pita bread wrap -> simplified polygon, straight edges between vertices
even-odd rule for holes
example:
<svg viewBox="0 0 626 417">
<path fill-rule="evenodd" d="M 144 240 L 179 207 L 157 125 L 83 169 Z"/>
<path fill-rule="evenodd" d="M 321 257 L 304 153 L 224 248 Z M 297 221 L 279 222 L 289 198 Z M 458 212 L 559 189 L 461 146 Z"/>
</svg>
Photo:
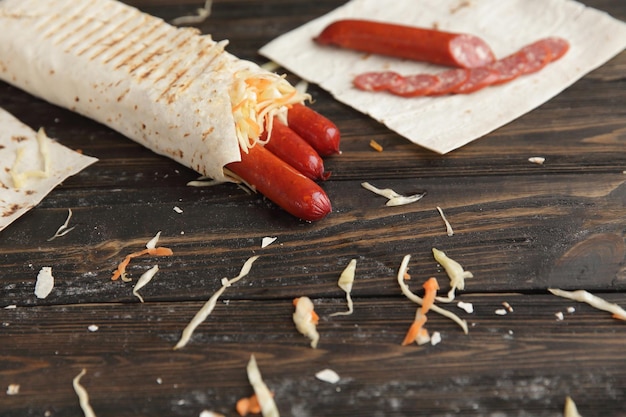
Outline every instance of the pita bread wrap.
<svg viewBox="0 0 626 417">
<path fill-rule="evenodd" d="M 200 35 L 196 29 L 174 27 L 157 18 L 113 0 L 0 0 L 0 79 L 54 104 L 70 109 L 104 124 L 160 154 L 166 155 L 203 174 L 216 179 L 225 179 L 223 168 L 228 163 L 240 160 L 240 149 L 246 150 L 257 141 L 263 131 L 269 130 L 274 116 L 285 117 L 287 106 L 304 101 L 305 97 L 281 77 L 223 51 L 227 42 L 216 42 L 207 35 Z"/>
</svg>

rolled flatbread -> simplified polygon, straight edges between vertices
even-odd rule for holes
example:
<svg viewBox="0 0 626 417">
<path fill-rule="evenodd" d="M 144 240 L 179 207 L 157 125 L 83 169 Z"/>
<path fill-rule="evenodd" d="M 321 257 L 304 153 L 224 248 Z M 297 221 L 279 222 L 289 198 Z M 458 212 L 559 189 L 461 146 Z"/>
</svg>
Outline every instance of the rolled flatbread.
<svg viewBox="0 0 626 417">
<path fill-rule="evenodd" d="M 208 35 L 201 35 L 197 29 L 173 27 L 160 19 L 113 0 L 0 0 L 0 78 L 36 96 L 79 113 L 106 125 L 156 152 L 167 156 L 205 175 L 221 180 L 225 179 L 223 167 L 229 163 L 240 160 L 240 153 L 258 141 L 262 133 L 270 130 L 274 116 L 285 117 L 289 105 L 303 102 L 307 96 L 300 93 L 283 78 L 224 51 L 227 41 L 216 42 Z"/>
</svg>

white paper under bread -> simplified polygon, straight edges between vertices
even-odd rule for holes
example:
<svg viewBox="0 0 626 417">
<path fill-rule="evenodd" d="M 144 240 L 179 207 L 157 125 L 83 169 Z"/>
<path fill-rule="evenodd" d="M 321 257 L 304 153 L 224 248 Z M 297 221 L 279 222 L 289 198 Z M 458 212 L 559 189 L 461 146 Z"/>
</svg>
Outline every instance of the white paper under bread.
<svg viewBox="0 0 626 417">
<path fill-rule="evenodd" d="M 229 93 L 234 71 L 255 66 L 222 51 L 226 43 L 215 43 L 210 36 L 202 36 L 194 29 L 172 27 L 161 20 L 118 2 L 106 0 L 1 0 L 0 8 L 0 78 L 52 103 L 65 107 L 105 124 L 158 153 L 166 155 L 203 174 L 223 180 L 222 166 L 240 159 Z"/>
<path fill-rule="evenodd" d="M 19 172 L 42 169 L 42 160 L 35 131 L 21 122 L 6 111 L 0 108 L 0 231 L 36 205 L 53 189 L 67 178 L 75 174 L 98 160 L 76 152 L 54 141 L 50 141 L 48 145 L 51 172 L 47 178 L 33 178 L 26 180 L 24 186 L 18 189 L 15 188 L 10 173 L 19 149 L 23 149 L 24 154 L 19 165 Z"/>
<path fill-rule="evenodd" d="M 318 84 L 340 101 L 372 117 L 417 144 L 442 154 L 460 147 L 500 127 L 539 106 L 626 48 L 626 25 L 605 13 L 571 0 L 396 0 L 389 2 L 378 0 L 353 0 L 341 7 L 274 40 L 261 49 L 260 53 L 308 81 Z M 522 77 L 504 85 L 487 88 L 473 94 L 426 98 L 402 98 L 383 93 L 362 92 L 354 88 L 351 80 L 362 72 L 393 70 L 405 75 L 426 72 L 435 73 L 444 69 L 437 66 L 360 53 L 332 47 L 319 46 L 311 40 L 328 24 L 343 18 L 362 18 L 425 27 L 436 27 L 442 30 L 475 34 L 489 42 L 497 57 L 503 57 L 542 37 L 561 36 L 571 43 L 570 51 L 561 59 L 533 75 Z"/>
</svg>

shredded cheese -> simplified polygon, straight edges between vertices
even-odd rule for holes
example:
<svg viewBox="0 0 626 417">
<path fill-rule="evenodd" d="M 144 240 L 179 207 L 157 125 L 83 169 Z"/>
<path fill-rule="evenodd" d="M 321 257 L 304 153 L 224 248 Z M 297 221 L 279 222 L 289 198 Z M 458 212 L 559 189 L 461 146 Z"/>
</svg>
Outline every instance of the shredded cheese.
<svg viewBox="0 0 626 417">
<path fill-rule="evenodd" d="M 241 150 L 247 153 L 249 149 L 259 143 L 264 144 L 267 140 L 261 140 L 261 134 L 266 131 L 268 139 L 271 135 L 274 116 L 286 119 L 287 110 L 294 104 L 301 103 L 310 98 L 308 94 L 300 92 L 287 81 L 284 77 L 268 72 L 263 73 L 246 70 L 235 73 L 235 79 L 230 91 L 230 95 L 237 136 Z"/>
<path fill-rule="evenodd" d="M 330 315 L 330 316 L 347 315 L 351 315 L 353 312 L 353 302 L 351 296 L 351 291 L 355 276 L 356 265 L 357 261 L 356 259 L 352 259 L 344 270 L 341 274 L 338 281 L 338 285 L 346 294 L 346 298 L 348 310 L 344 312 L 337 312 Z"/>
<path fill-rule="evenodd" d="M 43 163 L 43 169 L 18 172 L 19 165 L 24 156 L 24 148 L 17 149 L 16 157 L 10 171 L 14 187 L 14 188 L 18 189 L 22 188 L 27 180 L 31 178 L 39 179 L 48 178 L 52 169 L 50 169 L 51 164 L 48 147 L 49 139 L 45 133 L 44 129 L 40 128 L 37 133 L 36 137 L 38 144 L 39 150 Z"/>
<path fill-rule="evenodd" d="M 57 230 L 53 236 L 46 240 L 51 241 L 59 237 L 65 236 L 65 235 L 73 230 L 76 226 L 69 228 L 68 227 L 69 222 L 72 216 L 72 211 L 69 207 L 68 210 L 68 215 L 65 221 Z"/>
<path fill-rule="evenodd" d="M 133 289 L 132 294 L 136 296 L 142 304 L 144 301 L 143 297 L 137 292 L 142 288 L 149 283 L 159 270 L 158 264 L 143 273 L 140 277 Z"/>
<path fill-rule="evenodd" d="M 364 182 L 360 184 L 364 188 L 374 193 L 382 196 L 388 199 L 386 206 L 396 206 L 409 204 L 418 201 L 422 199 L 426 194 L 425 192 L 407 196 L 402 195 L 389 188 L 383 189 L 378 188 L 374 186 L 367 182 Z"/>
<path fill-rule="evenodd" d="M 85 417 L 97 417 L 91 406 L 89 402 L 89 397 L 87 392 L 84 387 L 80 384 L 80 380 L 86 373 L 86 369 L 82 369 L 80 373 L 73 379 L 73 387 L 78 397 L 80 406 L 83 411 Z"/>
<path fill-rule="evenodd" d="M 316 348 L 320 337 L 316 327 L 319 319 L 314 310 L 314 304 L 308 297 L 303 296 L 293 300 L 295 308 L 295 311 L 292 316 L 294 324 L 299 332 L 311 340 L 310 344 L 312 348 Z"/>
<path fill-rule="evenodd" d="M 218 299 L 227 288 L 238 281 L 249 273 L 253 264 L 260 256 L 252 256 L 244 264 L 239 274 L 235 277 L 229 280 L 225 278 L 223 279 L 221 288 L 214 293 L 210 298 L 196 314 L 185 328 L 180 339 L 173 349 L 176 350 L 186 346 L 195 330 L 211 313 L 215 307 Z"/>
<path fill-rule="evenodd" d="M 557 289 L 548 289 L 548 291 L 555 295 L 577 301 L 586 303 L 597 309 L 613 313 L 614 318 L 622 320 L 626 320 L 626 311 L 616 304 L 607 301 L 584 290 L 571 291 L 573 292 Z"/>
<path fill-rule="evenodd" d="M 247 373 L 248 379 L 256 395 L 261 408 L 262 417 L 278 417 L 280 415 L 275 402 L 269 389 L 263 380 L 254 355 L 251 356 L 247 366 Z"/>
<path fill-rule="evenodd" d="M 452 302 L 455 297 L 455 289 L 464 290 L 465 286 L 465 278 L 473 278 L 473 274 L 469 271 L 465 271 L 461 265 L 447 256 L 444 252 L 435 248 L 432 248 L 432 252 L 435 259 L 445 270 L 450 280 L 450 285 L 451 287 L 446 297 L 437 297 L 437 301 L 442 302 Z"/>
<path fill-rule="evenodd" d="M 410 300 L 421 306 L 423 303 L 423 299 L 412 292 L 404 281 L 404 277 L 407 271 L 411 256 L 406 254 L 401 263 L 397 276 L 397 281 L 404 295 Z M 466 335 L 468 332 L 468 327 L 466 321 L 462 319 L 455 314 L 436 305 L 432 305 L 430 309 L 431 310 L 452 320 L 458 324 L 463 330 Z"/>
</svg>

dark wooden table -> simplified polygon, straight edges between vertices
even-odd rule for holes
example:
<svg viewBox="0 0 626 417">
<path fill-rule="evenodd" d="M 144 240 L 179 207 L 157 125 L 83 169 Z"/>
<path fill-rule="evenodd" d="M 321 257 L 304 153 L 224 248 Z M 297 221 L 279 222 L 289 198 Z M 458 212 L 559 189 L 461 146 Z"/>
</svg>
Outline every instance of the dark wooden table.
<svg viewBox="0 0 626 417">
<path fill-rule="evenodd" d="M 196 189 L 185 185 L 197 174 L 168 159 L 153 154 L 107 128 L 0 82 L 0 105 L 33 128 L 43 127 L 63 144 L 100 158 L 99 162 L 59 186 L 41 204 L 0 233 L 0 307 L 15 305 L 14 309 L 0 309 L 0 416 L 82 416 L 71 382 L 83 367 L 88 371 L 82 380 L 97 416 L 198 416 L 205 408 L 233 417 L 236 399 L 252 394 L 244 367 L 253 353 L 283 416 L 561 416 L 565 397 L 570 394 L 584 416 L 626 416 L 626 325 L 589 306 L 549 295 L 546 288 L 585 289 L 626 307 L 626 53 L 622 53 L 536 110 L 445 157 L 416 147 L 369 118 L 337 102 L 317 86 L 310 86 L 317 110 L 332 118 L 343 132 L 342 155 L 325 160 L 332 177 L 324 185 L 335 207 L 329 218 L 311 225 L 294 219 L 258 195 L 249 195 L 232 185 Z M 231 41 L 229 50 L 241 57 L 265 62 L 255 51 L 271 39 L 341 5 L 341 0 L 216 0 L 211 18 L 200 26 L 203 31 Z M 421 282 L 434 275 L 447 291 L 449 281 L 430 253 L 435 246 L 475 274 L 457 300 L 474 303 L 474 314 L 449 306 L 471 324 L 468 336 L 449 320 L 429 313 L 428 329 L 442 334 L 440 345 L 400 346 L 416 307 L 401 294 L 395 277 L 403 255 L 412 254 L 410 286 L 419 294 Z M 171 350 L 185 325 L 220 285 L 220 278 L 236 276 L 247 257 L 261 255 L 246 278 L 229 288 L 184 350 Z M 313 299 L 320 317 L 318 350 L 294 329 L 292 298 L 305 295 Z M 162 231 L 161 244 L 174 250 L 172 258 L 137 258 L 128 269 L 133 282 L 110 281 L 111 272 L 126 254 L 141 249 L 157 231 Z M 426 190 L 428 195 L 418 203 L 392 208 L 359 185 L 363 180 L 404 193 Z M 128 3 L 167 19 L 193 12 L 199 1 L 133 0 Z M 353 295 L 356 310 L 352 316 L 328 317 L 346 308 L 344 294 L 337 286 L 338 275 L 352 258 L 358 259 Z M 37 273 L 42 266 L 52 266 L 57 284 L 49 298 L 38 300 L 33 293 Z M 144 304 L 130 293 L 137 278 L 156 262 L 161 270 L 143 291 Z M 626 2 L 616 0 L 590 0 L 586 3 L 626 21 Z M 64 220 L 72 208 L 74 231 L 63 237 L 47 242 Z M 314 378 L 324 367 L 334 369 L 342 379 L 335 385 Z M 448 237 L 436 207 L 442 207 L 456 233 Z M 261 250 L 262 237 L 277 236 L 275 243 Z M 385 147 L 381 154 L 368 147 L 372 138 Z M 505 315 L 494 314 L 507 301 L 514 310 Z M 527 162 L 533 155 L 547 158 L 544 166 Z M 18 395 L 4 394 L 10 384 L 20 384 Z"/>
</svg>

